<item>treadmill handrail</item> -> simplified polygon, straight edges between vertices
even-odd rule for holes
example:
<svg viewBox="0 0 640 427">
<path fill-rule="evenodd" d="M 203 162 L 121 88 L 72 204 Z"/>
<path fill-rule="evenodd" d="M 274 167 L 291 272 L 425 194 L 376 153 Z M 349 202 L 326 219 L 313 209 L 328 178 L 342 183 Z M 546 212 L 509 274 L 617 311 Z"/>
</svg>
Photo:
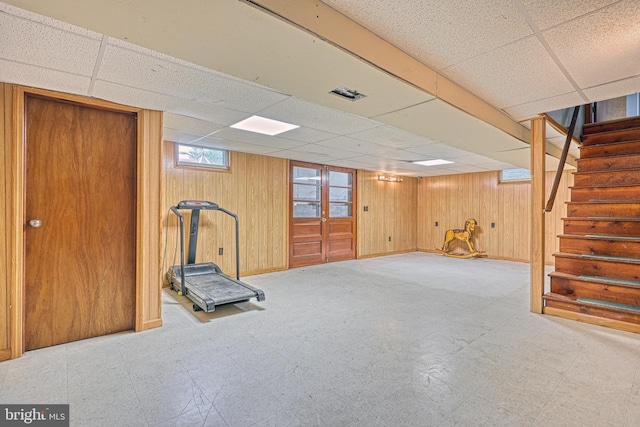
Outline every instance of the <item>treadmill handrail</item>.
<svg viewBox="0 0 640 427">
<path fill-rule="evenodd" d="M 205 201 L 189 201 L 192 202 L 199 202 L 203 204 L 200 206 L 189 206 L 191 207 L 182 206 L 188 201 L 181 201 L 177 205 L 170 208 L 180 219 L 180 226 L 181 262 L 181 278 L 182 282 L 181 286 L 183 295 L 185 295 L 186 291 L 184 283 L 184 217 L 179 211 L 179 209 L 192 210 L 219 210 L 234 218 L 235 222 L 235 234 L 236 264 L 236 279 L 240 281 L 240 267 L 239 258 L 240 254 L 239 249 L 239 223 L 238 216 L 234 213 L 223 208 L 213 202 Z"/>
<path fill-rule="evenodd" d="M 180 237 L 180 262 L 181 268 L 180 272 L 181 280 L 181 294 L 186 296 L 186 288 L 184 272 L 184 216 L 181 214 L 176 206 L 173 206 L 169 209 L 176 214 L 179 219 Z"/>
</svg>

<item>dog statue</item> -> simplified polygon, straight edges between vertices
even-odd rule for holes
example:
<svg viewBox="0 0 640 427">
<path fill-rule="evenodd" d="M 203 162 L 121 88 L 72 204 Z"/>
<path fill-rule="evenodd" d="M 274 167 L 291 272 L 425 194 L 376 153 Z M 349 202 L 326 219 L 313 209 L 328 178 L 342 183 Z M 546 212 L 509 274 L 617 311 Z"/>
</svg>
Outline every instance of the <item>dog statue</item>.
<svg viewBox="0 0 640 427">
<path fill-rule="evenodd" d="M 459 240 L 466 243 L 469 249 L 470 253 L 467 257 L 472 256 L 478 256 L 480 253 L 475 248 L 471 239 L 475 229 L 478 224 L 475 219 L 468 219 L 465 223 L 465 229 L 463 230 L 458 229 L 446 230 L 443 248 L 438 250 L 438 251 L 446 255 L 451 256 L 455 255 L 450 253 L 449 244 L 455 240 Z"/>
</svg>

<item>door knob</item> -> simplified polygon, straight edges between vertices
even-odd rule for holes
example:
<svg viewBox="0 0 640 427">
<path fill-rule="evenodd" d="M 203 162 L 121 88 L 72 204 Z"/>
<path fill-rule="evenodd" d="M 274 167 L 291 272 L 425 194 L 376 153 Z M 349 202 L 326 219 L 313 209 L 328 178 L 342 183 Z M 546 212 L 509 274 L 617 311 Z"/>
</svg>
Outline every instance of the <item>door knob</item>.
<svg viewBox="0 0 640 427">
<path fill-rule="evenodd" d="M 31 227 L 36 228 L 40 227 L 42 225 L 42 221 L 41 220 L 36 218 L 37 219 L 31 219 L 28 223 Z"/>
<path fill-rule="evenodd" d="M 321 218 L 322 223 L 323 222 L 326 222 L 326 218 Z"/>
</svg>

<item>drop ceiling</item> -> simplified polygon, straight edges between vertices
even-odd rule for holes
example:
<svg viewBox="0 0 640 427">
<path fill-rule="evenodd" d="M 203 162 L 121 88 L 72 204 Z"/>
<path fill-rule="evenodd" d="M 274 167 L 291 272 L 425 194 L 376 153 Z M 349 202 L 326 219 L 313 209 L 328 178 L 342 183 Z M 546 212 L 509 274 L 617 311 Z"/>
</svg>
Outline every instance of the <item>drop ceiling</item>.
<svg viewBox="0 0 640 427">
<path fill-rule="evenodd" d="M 305 0 L 249 2 L 238 0 L 195 1 L 147 0 L 61 0 L 54 2 L 11 0 L 0 5 L 0 81 L 78 94 L 165 112 L 164 135 L 167 140 L 208 145 L 238 151 L 409 176 L 427 176 L 496 170 L 509 167 L 529 167 L 527 122 L 517 123 L 541 113 L 640 91 L 640 5 L 635 1 L 607 1 L 495 0 L 488 3 L 452 0 L 326 0 L 324 4 Z M 455 99 L 443 99 L 436 90 L 426 89 L 344 46 L 264 10 L 251 3 L 277 4 L 284 10 L 305 5 L 327 11 L 329 6 L 347 17 L 353 28 L 362 26 L 428 70 L 417 81 L 435 76 L 452 82 L 460 93 L 479 98 L 477 114 Z M 228 127 L 254 114 L 301 126 L 272 138 Z M 329 92 L 342 85 L 367 95 L 357 102 L 343 99 Z M 438 158 L 450 160 L 455 163 L 428 168 L 410 162 Z M 480 120 L 488 110 L 509 128 Z M 550 131 L 550 143 L 563 138 Z M 548 155 L 549 170 L 558 164 Z"/>
</svg>

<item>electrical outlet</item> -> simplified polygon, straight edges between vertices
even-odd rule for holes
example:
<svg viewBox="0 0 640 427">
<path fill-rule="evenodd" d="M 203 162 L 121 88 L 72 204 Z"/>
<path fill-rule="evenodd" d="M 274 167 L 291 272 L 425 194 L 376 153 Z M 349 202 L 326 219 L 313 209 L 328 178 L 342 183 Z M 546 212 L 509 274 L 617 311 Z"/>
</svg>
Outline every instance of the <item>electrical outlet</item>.
<svg viewBox="0 0 640 427">
<path fill-rule="evenodd" d="M 221 255 L 223 255 L 223 248 L 219 248 L 218 254 Z"/>
<path fill-rule="evenodd" d="M 364 211 L 367 212 L 368 210 L 368 206 L 364 206 Z"/>
<path fill-rule="evenodd" d="M 391 236 L 388 237 L 389 242 L 391 242 Z"/>
<path fill-rule="evenodd" d="M 436 221 L 435 224 L 436 227 L 440 226 L 439 225 L 438 221 Z"/>
<path fill-rule="evenodd" d="M 491 228 L 495 228 L 495 223 L 492 222 L 491 224 Z"/>
</svg>

